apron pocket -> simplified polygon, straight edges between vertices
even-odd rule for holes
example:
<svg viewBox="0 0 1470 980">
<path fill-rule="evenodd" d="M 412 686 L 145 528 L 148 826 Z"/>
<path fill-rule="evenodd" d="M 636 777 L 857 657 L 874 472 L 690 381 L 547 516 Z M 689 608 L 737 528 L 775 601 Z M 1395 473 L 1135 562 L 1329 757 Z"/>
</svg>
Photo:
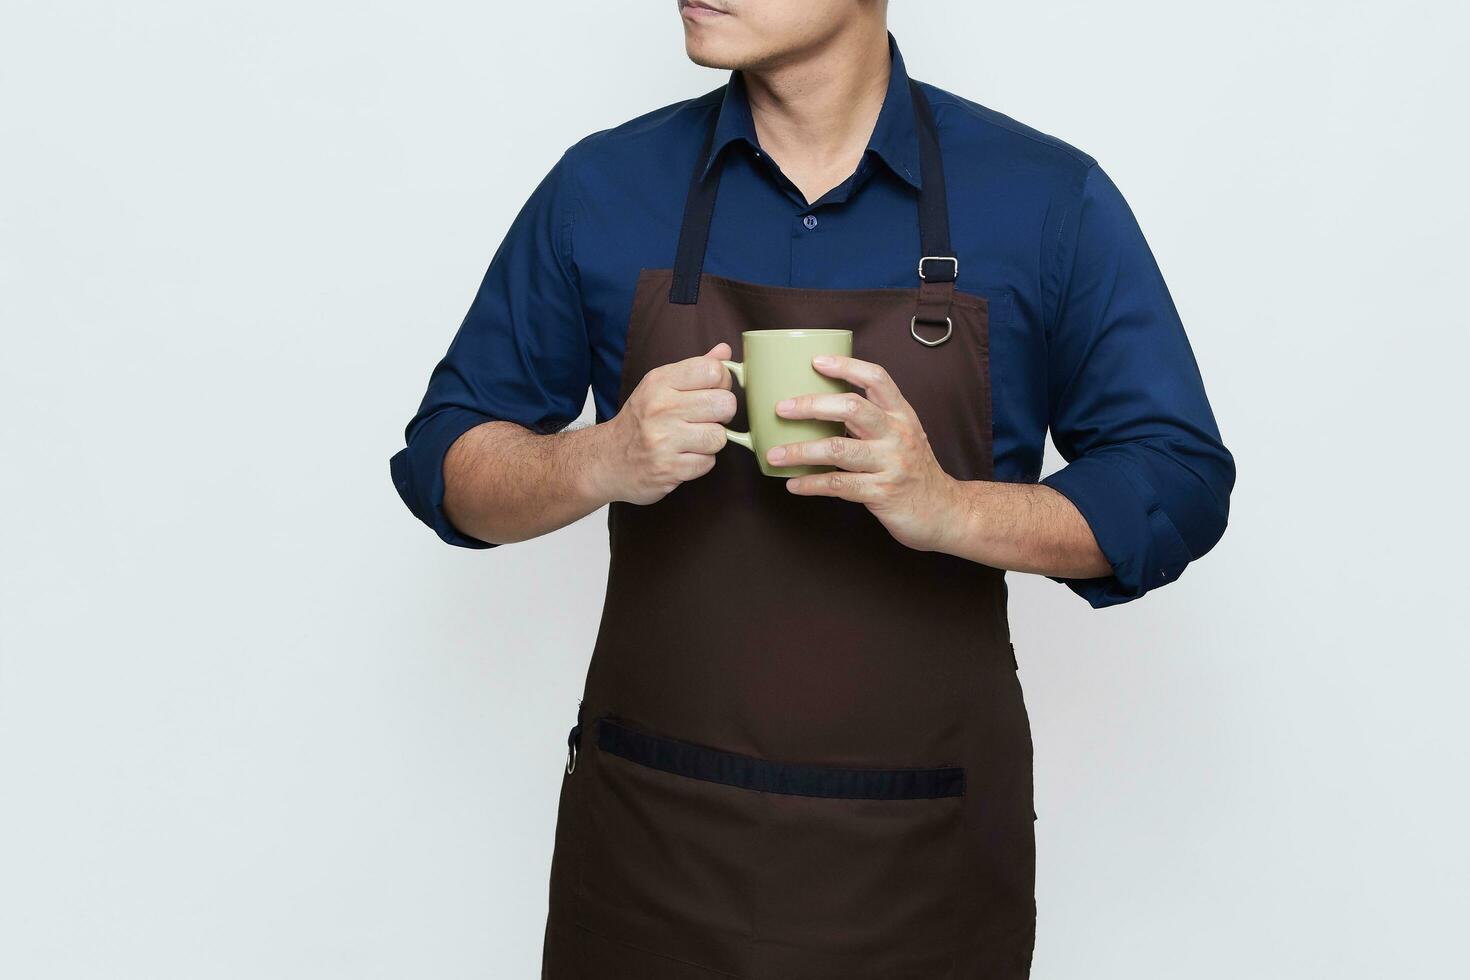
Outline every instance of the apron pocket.
<svg viewBox="0 0 1470 980">
<path fill-rule="evenodd" d="M 766 798 L 767 817 L 758 859 L 761 901 L 755 913 L 754 975 L 796 980 L 890 980 L 894 978 L 951 979 L 958 942 L 957 929 L 967 896 L 960 846 L 964 800 L 958 793 L 930 796 L 859 798 L 854 799 L 775 795 Z"/>
<path fill-rule="evenodd" d="M 584 733 L 577 775 L 587 778 L 578 922 L 589 931 L 647 953 L 741 977 L 748 966 L 751 931 L 751 863 L 760 838 L 762 814 L 756 794 L 706 780 L 688 778 L 622 755 L 620 733 L 632 731 L 607 718 L 600 718 Z"/>
<path fill-rule="evenodd" d="M 842 978 L 945 977 L 950 974 L 961 877 L 955 863 L 966 775 L 960 766 L 878 769 L 789 764 L 720 750 L 633 728 L 615 718 L 603 717 L 596 724 L 597 761 L 591 766 L 590 835 L 582 876 L 587 926 L 646 949 L 737 975 Z"/>
</svg>

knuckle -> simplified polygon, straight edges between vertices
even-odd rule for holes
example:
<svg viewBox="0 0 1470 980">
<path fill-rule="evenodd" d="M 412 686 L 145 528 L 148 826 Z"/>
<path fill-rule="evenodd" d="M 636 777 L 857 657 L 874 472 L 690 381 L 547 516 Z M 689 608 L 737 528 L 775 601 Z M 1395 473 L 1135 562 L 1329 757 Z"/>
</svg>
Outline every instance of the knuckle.
<svg viewBox="0 0 1470 980">
<path fill-rule="evenodd" d="M 846 415 L 851 416 L 855 416 L 860 411 L 861 405 L 860 397 L 855 394 L 849 394 L 844 396 L 843 403 L 843 410 Z"/>
<path fill-rule="evenodd" d="M 653 400 L 662 392 L 670 387 L 671 370 L 667 368 L 655 368 L 645 375 L 635 390 L 635 394 L 641 394 L 645 401 Z"/>
<path fill-rule="evenodd" d="M 708 472 L 714 464 L 714 457 L 707 455 L 699 455 L 682 463 L 679 468 L 678 477 L 681 483 L 698 478 Z"/>
<path fill-rule="evenodd" d="M 833 457 L 840 457 L 847 454 L 847 441 L 840 437 L 835 436 L 828 439 L 826 443 L 826 450 L 829 455 Z"/>
<path fill-rule="evenodd" d="M 837 472 L 827 474 L 825 481 L 828 489 L 837 492 L 841 492 L 845 487 L 847 482 L 843 475 Z"/>
</svg>

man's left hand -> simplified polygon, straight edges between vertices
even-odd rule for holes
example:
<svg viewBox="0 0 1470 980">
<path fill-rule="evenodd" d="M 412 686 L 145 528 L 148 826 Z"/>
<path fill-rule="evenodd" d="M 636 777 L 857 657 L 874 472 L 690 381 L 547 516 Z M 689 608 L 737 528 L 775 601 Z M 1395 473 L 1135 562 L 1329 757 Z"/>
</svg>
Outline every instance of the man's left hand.
<svg viewBox="0 0 1470 980">
<path fill-rule="evenodd" d="M 917 550 L 941 550 L 942 531 L 960 505 L 957 481 L 942 471 L 916 414 L 885 369 L 875 363 L 838 355 L 814 357 L 813 366 L 821 374 L 847 381 L 862 392 L 808 394 L 779 402 L 775 409 L 782 418 L 843 421 L 848 435 L 781 445 L 768 450 L 767 457 L 772 466 L 834 465 L 838 470 L 789 478 L 787 490 L 800 495 L 832 496 L 864 504 L 900 543 Z"/>
</svg>

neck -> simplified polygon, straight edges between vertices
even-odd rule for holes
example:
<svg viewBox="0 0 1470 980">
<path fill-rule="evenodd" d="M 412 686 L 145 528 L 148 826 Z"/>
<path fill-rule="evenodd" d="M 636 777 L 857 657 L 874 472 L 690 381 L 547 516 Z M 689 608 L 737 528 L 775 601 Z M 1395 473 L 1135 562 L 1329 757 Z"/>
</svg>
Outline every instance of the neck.
<svg viewBox="0 0 1470 980">
<path fill-rule="evenodd" d="M 822 192 L 850 174 L 866 147 L 883 104 L 891 73 L 886 24 L 856 18 L 849 27 L 828 40 L 821 48 L 805 53 L 788 63 L 742 72 L 759 143 L 811 199 L 815 199 L 797 173 L 815 186 L 829 180 Z"/>
</svg>

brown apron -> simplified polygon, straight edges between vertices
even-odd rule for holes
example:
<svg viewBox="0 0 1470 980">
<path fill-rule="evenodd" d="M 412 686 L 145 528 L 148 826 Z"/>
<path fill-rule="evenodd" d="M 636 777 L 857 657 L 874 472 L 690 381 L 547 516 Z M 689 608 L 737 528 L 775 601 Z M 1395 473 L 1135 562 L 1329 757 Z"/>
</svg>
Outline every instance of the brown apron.
<svg viewBox="0 0 1470 980">
<path fill-rule="evenodd" d="M 712 470 L 648 506 L 613 502 L 609 516 L 611 559 L 605 607 L 568 753 L 556 829 L 542 975 L 545 980 L 1008 980 L 1028 977 L 1035 928 L 1031 736 L 1009 637 L 1003 572 L 956 557 L 907 549 L 858 502 L 789 494 L 782 479 L 762 476 L 751 453 L 721 451 Z M 917 288 L 826 290 L 763 286 L 701 274 L 720 168 L 692 179 L 674 270 L 643 270 L 637 283 L 622 371 L 620 405 L 648 370 L 728 343 L 741 358 L 741 331 L 754 325 L 852 329 L 854 356 L 883 365 L 917 412 L 942 468 L 962 481 L 993 478 L 986 299 L 957 292 L 937 134 L 929 102 L 913 84 L 921 163 Z M 731 425 L 745 428 L 743 406 Z"/>
</svg>

